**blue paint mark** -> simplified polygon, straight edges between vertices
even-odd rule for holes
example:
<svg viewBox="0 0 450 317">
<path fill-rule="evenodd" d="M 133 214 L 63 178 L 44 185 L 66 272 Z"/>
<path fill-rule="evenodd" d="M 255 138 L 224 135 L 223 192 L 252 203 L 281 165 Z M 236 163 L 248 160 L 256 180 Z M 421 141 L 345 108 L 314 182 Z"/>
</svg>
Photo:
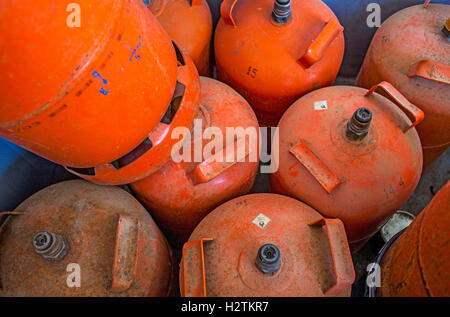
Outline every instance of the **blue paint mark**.
<svg viewBox="0 0 450 317">
<path fill-rule="evenodd" d="M 108 91 L 106 90 L 102 87 L 101 86 L 100 93 L 101 93 L 105 95 L 108 95 L 109 91 L 108 89 Z"/>
<path fill-rule="evenodd" d="M 108 83 L 106 79 L 105 79 L 96 71 L 95 71 L 92 73 L 93 77 L 98 78 L 102 81 L 103 85 L 106 85 Z M 105 95 L 108 95 L 110 91 L 109 90 L 105 90 L 103 86 L 102 86 L 99 91 L 101 93 Z"/>
<path fill-rule="evenodd" d="M 142 39 L 140 35 L 139 37 L 139 43 L 132 51 L 132 53 L 129 59 L 129 62 L 131 62 L 134 56 L 136 60 L 140 58 L 140 55 L 138 54 L 135 55 L 136 51 L 142 46 Z"/>
<path fill-rule="evenodd" d="M 94 77 L 99 78 L 102 80 L 103 84 L 107 84 L 107 80 L 102 77 L 97 71 L 94 71 L 92 74 Z"/>
</svg>

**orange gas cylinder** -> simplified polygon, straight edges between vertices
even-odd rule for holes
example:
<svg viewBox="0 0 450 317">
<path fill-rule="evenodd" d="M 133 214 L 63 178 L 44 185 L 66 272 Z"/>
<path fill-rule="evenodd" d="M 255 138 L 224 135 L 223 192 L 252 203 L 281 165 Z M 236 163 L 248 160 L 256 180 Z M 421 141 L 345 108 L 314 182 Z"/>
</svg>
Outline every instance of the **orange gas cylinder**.
<svg viewBox="0 0 450 317">
<path fill-rule="evenodd" d="M 271 190 L 278 193 L 283 193 L 298 199 L 310 205 L 326 217 L 341 219 L 344 223 L 352 251 L 356 251 L 412 194 L 419 181 L 422 165 L 422 152 L 419 138 L 414 127 L 423 119 L 423 112 L 403 97 L 393 86 L 386 82 L 381 82 L 369 91 L 358 87 L 338 86 L 325 88 L 312 92 L 296 101 L 285 113 L 279 123 L 279 157 L 273 153 L 272 160 L 278 161 L 279 169 L 271 177 Z M 390 95 L 395 103 L 375 92 L 377 88 Z M 412 123 L 404 111 L 413 118 Z"/>
<path fill-rule="evenodd" d="M 143 180 L 130 184 L 131 188 L 137 196 L 151 212 L 155 219 L 167 234 L 172 243 L 181 245 L 186 241 L 196 226 L 209 212 L 220 204 L 234 197 L 248 193 L 253 187 L 259 164 L 259 154 L 257 150 L 258 123 L 253 111 L 246 101 L 231 88 L 220 82 L 206 77 L 201 77 L 201 104 L 199 114 L 194 122 L 200 124 L 204 132 L 203 148 L 211 141 L 206 137 L 207 129 L 219 129 L 223 136 L 223 142 L 220 150 L 210 157 L 203 157 L 202 162 L 175 162 L 171 160 L 159 170 Z M 252 128 L 255 133 L 256 138 L 252 140 L 247 137 L 242 143 L 233 136 L 230 143 L 226 135 L 226 130 L 231 128 L 247 130 Z M 234 159 L 220 163 L 214 160 L 216 156 L 224 158 L 231 148 L 236 154 Z M 195 138 L 190 145 L 198 142 Z M 240 155 L 240 148 L 244 150 Z"/>
<path fill-rule="evenodd" d="M 126 184 L 134 182 L 144 178 L 157 170 L 167 162 L 170 158 L 172 147 L 177 143 L 178 139 L 172 137 L 172 132 L 178 128 L 186 128 L 190 126 L 195 116 L 198 112 L 200 99 L 200 83 L 198 73 L 191 59 L 173 43 L 177 56 L 179 65 L 175 90 L 171 101 L 164 115 L 158 124 L 147 136 L 141 144 L 130 152 L 118 159 L 112 162 L 93 167 L 83 168 L 66 167 L 69 171 L 78 176 L 90 181 L 98 184 L 113 185 Z"/>
<path fill-rule="evenodd" d="M 19 205 L 15 212 L 4 212 L 0 215 L 11 214 L 0 229 L 0 296 L 165 296 L 173 292 L 176 278 L 175 266 L 170 249 L 165 239 L 145 209 L 129 194 L 120 188 L 99 186 L 80 180 L 73 180 L 56 184 L 39 191 Z"/>
<path fill-rule="evenodd" d="M 116 161 L 130 153 L 143 142 L 151 131 L 158 127 L 177 89 L 177 78 L 182 72 L 177 65 L 177 53 L 164 30 L 141 1 L 112 0 L 96 1 L 81 0 L 76 2 L 42 0 L 31 5 L 26 1 L 5 0 L 0 9 L 1 60 L 0 101 L 0 135 L 52 161 L 76 168 L 88 168 Z M 189 126 L 192 117 L 187 116 L 183 125 Z"/>
<path fill-rule="evenodd" d="M 450 296 L 450 263 L 447 258 L 450 253 L 450 234 L 448 230 L 450 226 L 450 181 L 436 195 L 430 203 L 392 246 L 387 251 L 381 261 L 381 283 L 377 295 L 384 296 L 400 296 L 404 297 L 431 296 L 446 297 Z"/>
<path fill-rule="evenodd" d="M 209 65 L 212 33 L 212 19 L 210 10 L 206 0 L 143 0 L 160 23 L 174 41 L 189 54 L 195 64 L 200 75 L 207 76 L 211 74 Z"/>
<path fill-rule="evenodd" d="M 218 78 L 238 91 L 254 108 L 260 124 L 264 126 L 275 126 L 283 113 L 291 103 L 309 91 L 332 84 L 339 70 L 344 51 L 343 28 L 333 13 L 322 1 L 316 0 L 293 1 L 287 0 L 262 0 L 258 1 L 244 0 L 225 0 L 221 7 L 221 17 L 215 33 L 215 54 Z"/>
<path fill-rule="evenodd" d="M 348 246 L 345 232 L 342 222 L 337 219 L 327 219 L 305 204 L 289 197 L 272 194 L 254 194 L 237 198 L 220 206 L 203 219 L 183 248 L 180 269 L 180 290 L 182 296 L 258 297 L 263 296 L 350 296 L 351 286 L 355 277 L 352 260 Z"/>
<path fill-rule="evenodd" d="M 372 41 L 357 79 L 357 86 L 368 88 L 381 81 L 387 81 L 391 83 L 410 101 L 421 108 L 425 114 L 425 118 L 422 124 L 417 128 L 423 148 L 424 164 L 424 170 L 440 155 L 450 146 L 450 41 L 450 5 L 438 4 L 432 4 L 426 7 L 420 5 L 409 7 L 398 12 L 385 21 L 377 31 Z"/>
</svg>

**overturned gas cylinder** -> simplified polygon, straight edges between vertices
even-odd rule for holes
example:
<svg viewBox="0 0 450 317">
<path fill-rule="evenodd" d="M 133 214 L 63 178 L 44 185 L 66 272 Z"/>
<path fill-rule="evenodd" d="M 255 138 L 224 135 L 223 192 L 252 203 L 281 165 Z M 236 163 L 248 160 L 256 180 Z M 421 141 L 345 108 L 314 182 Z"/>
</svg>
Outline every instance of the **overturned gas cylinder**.
<svg viewBox="0 0 450 317">
<path fill-rule="evenodd" d="M 280 168 L 271 175 L 270 183 L 271 191 L 288 195 L 305 202 L 326 217 L 341 219 L 344 223 L 352 251 L 357 251 L 410 196 L 418 184 L 422 167 L 422 154 L 420 141 L 415 127 L 423 118 L 423 112 L 403 97 L 393 86 L 386 82 L 381 82 L 369 91 L 358 87 L 342 86 L 328 87 L 312 92 L 296 101 L 285 113 L 279 123 L 279 153 L 272 153 L 272 158 Z M 389 94 L 395 103 L 379 94 L 375 90 Z M 413 118 L 413 122 L 408 118 L 407 114 Z"/>
<path fill-rule="evenodd" d="M 415 220 L 387 250 L 381 260 L 381 278 L 377 295 L 382 296 L 421 297 L 427 296 L 446 297 L 450 296 L 450 263 L 447 258 L 450 253 L 450 235 L 448 230 L 450 226 L 450 181 L 438 192 L 429 204 L 419 215 Z"/>
<path fill-rule="evenodd" d="M 142 0 L 146 4 L 153 14 L 161 24 L 171 38 L 183 49 L 187 52 L 193 61 L 200 75 L 205 76 L 211 75 L 210 62 L 210 55 L 212 31 L 212 19 L 210 10 L 206 0 Z"/>
<path fill-rule="evenodd" d="M 72 180 L 50 186 L 36 193 L 19 205 L 15 211 L 3 213 L 10 215 L 2 226 L 0 233 L 0 296 L 165 296 L 173 293 L 176 274 L 176 264 L 172 258 L 171 251 L 165 239 L 143 206 L 127 192 L 117 187 L 103 187 L 80 180 Z"/>
<path fill-rule="evenodd" d="M 187 135 L 183 141 L 183 147 L 176 152 L 179 156 L 175 157 L 159 170 L 148 177 L 130 185 L 131 189 L 150 211 L 171 242 L 182 245 L 189 237 L 196 226 L 209 212 L 222 203 L 234 197 L 248 193 L 253 187 L 259 164 L 258 142 L 259 132 L 258 122 L 254 113 L 246 101 L 230 87 L 218 81 L 204 77 L 200 77 L 201 85 L 201 102 L 199 114 L 194 121 L 193 129 L 186 131 Z M 207 153 L 208 148 L 212 149 L 211 154 Z"/>
<path fill-rule="evenodd" d="M 173 42 L 173 46 L 177 54 L 178 64 L 178 72 L 176 85 L 173 94 L 172 99 L 168 105 L 165 113 L 156 127 L 150 131 L 146 138 L 135 148 L 132 151 L 112 162 L 93 167 L 85 168 L 77 168 L 66 166 L 66 169 L 78 176 L 97 184 L 112 185 L 128 184 L 142 179 L 156 171 L 168 161 L 170 160 L 172 148 L 176 143 L 176 139 L 172 137 L 172 133 L 178 129 L 186 129 L 191 126 L 194 118 L 199 111 L 200 93 L 200 83 L 198 74 L 194 64 L 187 54 L 181 50 Z"/>
<path fill-rule="evenodd" d="M 296 99 L 308 92 L 332 84 L 338 72 L 344 54 L 344 45 L 343 28 L 333 13 L 322 1 L 314 0 L 291 1 L 287 0 L 263 0 L 259 1 L 241 0 L 224 0 L 221 6 L 221 18 L 217 26 L 214 44 L 218 78 L 238 91 L 250 104 L 254 109 L 260 124 L 264 126 L 275 126 L 283 113 Z"/>
<path fill-rule="evenodd" d="M 374 36 L 357 79 L 357 85 L 365 88 L 369 88 L 380 81 L 387 81 L 391 83 L 412 103 L 419 106 L 425 112 L 425 119 L 417 128 L 423 149 L 424 170 L 450 146 L 450 42 L 450 5 L 440 4 L 429 4 L 428 6 L 418 5 L 401 10 L 393 15 L 383 23 Z"/>
<path fill-rule="evenodd" d="M 182 296 L 258 297 L 263 296 L 350 296 L 351 286 L 355 277 L 352 260 L 342 222 L 337 219 L 327 219 L 305 204 L 289 197 L 273 194 L 251 194 L 234 199 L 220 206 L 203 219 L 194 231 L 183 248 L 180 269 L 180 290 Z"/>
<path fill-rule="evenodd" d="M 0 11 L 0 34 L 5 40 L 0 43 L 2 53 L 0 89 L 0 136 L 5 138 L 47 159 L 65 166 L 78 175 L 95 182 L 105 184 L 125 184 L 145 176 L 162 160 L 170 157 L 170 149 L 150 154 L 149 148 L 157 143 L 169 143 L 161 132 L 165 127 L 190 126 L 199 96 L 199 84 L 195 67 L 188 71 L 182 53 L 175 47 L 161 26 L 141 1 L 109 0 L 95 2 L 84 0 L 69 4 L 45 0 L 37 2 L 31 7 L 27 1 L 17 1 L 5 0 Z M 184 96 L 182 105 L 171 123 L 160 122 L 171 109 L 171 102 L 179 95 Z M 136 152 L 148 154 L 144 163 L 136 158 Z"/>
</svg>

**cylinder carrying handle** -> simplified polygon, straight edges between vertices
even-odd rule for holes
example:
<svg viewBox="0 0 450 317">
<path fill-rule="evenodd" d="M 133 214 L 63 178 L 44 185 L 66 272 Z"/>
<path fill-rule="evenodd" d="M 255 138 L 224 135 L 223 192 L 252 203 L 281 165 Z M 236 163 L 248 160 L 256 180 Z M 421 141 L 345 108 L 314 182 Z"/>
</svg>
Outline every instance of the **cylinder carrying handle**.
<svg viewBox="0 0 450 317">
<path fill-rule="evenodd" d="M 238 163 L 243 161 L 251 154 L 252 150 L 247 148 L 246 143 L 238 140 L 232 143 L 231 143 L 224 148 L 220 152 L 216 153 L 198 165 L 190 174 L 191 178 L 193 179 L 195 184 L 206 183 L 215 178 Z M 226 155 L 233 147 L 233 154 L 235 145 L 236 143 L 236 148 L 237 158 L 232 160 L 228 162 L 226 159 Z"/>
<path fill-rule="evenodd" d="M 365 97 L 369 96 L 373 93 L 379 88 L 383 89 L 392 100 L 411 118 L 412 124 L 403 131 L 405 133 L 419 124 L 424 118 L 424 112 L 420 109 L 408 101 L 405 96 L 404 96 L 393 86 L 389 83 L 385 81 L 380 83 L 373 86 L 370 90 L 366 92 Z"/>
<path fill-rule="evenodd" d="M 302 139 L 298 144 L 290 149 L 290 153 L 295 156 L 297 160 L 301 163 L 329 194 L 339 185 L 342 183 L 337 177 L 316 155 Z"/>
<path fill-rule="evenodd" d="M 112 280 L 111 291 L 116 292 L 122 292 L 129 289 L 135 277 L 138 257 L 138 247 L 140 231 L 140 224 L 137 218 L 127 215 L 119 215 L 117 223 L 115 247 L 114 250 L 114 257 L 112 269 Z"/>
<path fill-rule="evenodd" d="M 410 65 L 407 75 L 408 77 L 412 77 L 416 76 L 424 78 L 433 81 L 445 84 L 450 85 L 450 66 L 445 64 L 440 63 L 432 60 L 423 60 L 416 63 Z"/>
<path fill-rule="evenodd" d="M 311 67 L 313 65 L 321 59 L 325 54 L 329 46 L 344 29 L 336 18 L 332 18 L 325 26 L 322 30 L 318 36 L 311 44 L 308 48 L 306 52 L 298 61 L 307 68 Z"/>
<path fill-rule="evenodd" d="M 344 226 L 341 220 L 337 219 L 330 219 L 322 218 L 309 224 L 311 226 L 320 226 L 325 228 L 330 246 L 331 256 L 333 264 L 333 273 L 335 277 L 335 281 L 333 285 L 327 289 L 323 289 L 324 295 L 329 296 L 338 295 L 351 286 L 355 279 L 355 274 L 351 254 L 348 245 Z"/>
<path fill-rule="evenodd" d="M 233 10 L 238 0 L 224 0 L 221 5 L 221 10 L 220 8 L 221 16 L 224 20 L 225 23 L 234 27 L 238 26 L 237 25 L 233 17 Z"/>
<path fill-rule="evenodd" d="M 186 242 L 183 247 L 182 252 L 182 259 L 180 265 L 180 288 L 181 296 L 186 297 L 206 297 L 206 277 L 205 266 L 204 243 L 214 240 L 211 238 L 203 238 L 199 240 Z"/>
</svg>

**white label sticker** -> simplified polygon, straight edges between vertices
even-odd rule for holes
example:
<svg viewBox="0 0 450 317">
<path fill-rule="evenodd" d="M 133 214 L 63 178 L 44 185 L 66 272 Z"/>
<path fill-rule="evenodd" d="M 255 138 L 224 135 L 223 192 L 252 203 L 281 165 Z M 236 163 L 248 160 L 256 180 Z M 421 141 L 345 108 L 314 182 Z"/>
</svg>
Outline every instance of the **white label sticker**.
<svg viewBox="0 0 450 317">
<path fill-rule="evenodd" d="M 256 225 L 262 229 L 264 229 L 271 220 L 270 218 L 261 213 L 252 221 L 255 225 Z"/>
<path fill-rule="evenodd" d="M 314 110 L 327 110 L 327 101 L 325 100 L 323 101 L 318 101 L 314 102 Z"/>
</svg>

